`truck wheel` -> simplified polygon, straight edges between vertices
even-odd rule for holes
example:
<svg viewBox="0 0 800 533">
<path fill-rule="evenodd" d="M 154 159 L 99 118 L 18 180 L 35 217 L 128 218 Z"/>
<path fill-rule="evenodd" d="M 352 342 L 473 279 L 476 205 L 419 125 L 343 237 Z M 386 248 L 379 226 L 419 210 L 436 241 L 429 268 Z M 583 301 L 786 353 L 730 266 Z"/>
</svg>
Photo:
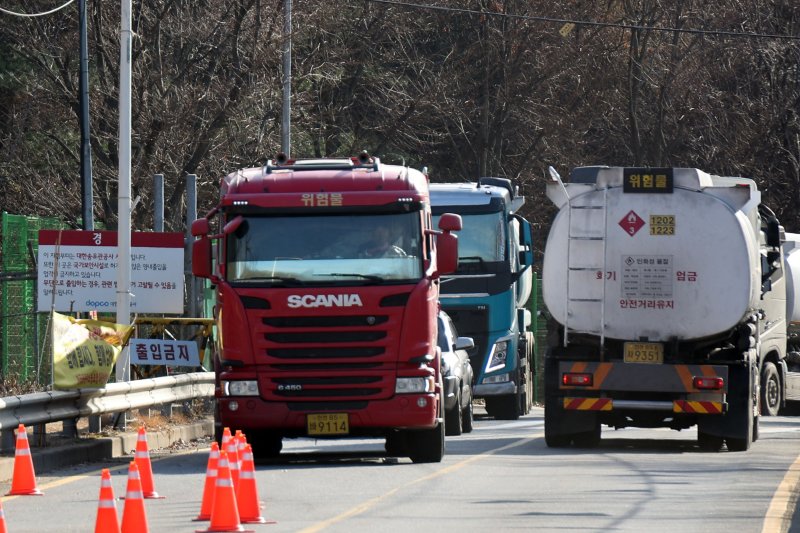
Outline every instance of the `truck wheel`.
<svg viewBox="0 0 800 533">
<path fill-rule="evenodd" d="M 761 396 L 760 400 L 761 408 L 761 414 L 767 416 L 776 416 L 780 410 L 781 387 L 780 379 L 775 365 L 771 362 L 764 362 L 761 374 Z"/>
<path fill-rule="evenodd" d="M 408 434 L 408 450 L 410 459 L 415 463 L 428 463 L 441 462 L 444 455 L 444 438 L 445 436 L 444 423 L 440 423 L 435 428 L 427 430 L 410 432 Z"/>
<path fill-rule="evenodd" d="M 255 431 L 247 432 L 248 438 L 248 443 L 251 444 L 254 458 L 259 459 L 266 459 L 278 457 L 282 449 L 282 438 L 280 434 L 267 430 L 259 430 Z"/>
<path fill-rule="evenodd" d="M 698 430 L 698 436 L 697 440 L 700 448 L 705 451 L 712 452 L 716 452 L 720 451 L 724 442 L 724 438 L 719 436 L 705 433 Z"/>
<path fill-rule="evenodd" d="M 734 430 L 725 437 L 728 450 L 734 452 L 747 451 L 752 443 L 753 439 L 753 431 L 755 420 L 754 407 L 755 403 L 754 398 L 757 377 L 755 367 L 751 364 L 745 368 L 737 367 L 731 367 L 729 376 L 731 381 L 729 391 L 730 402 L 729 411 L 726 416 L 731 418 L 729 426 Z"/>
<path fill-rule="evenodd" d="M 503 396 L 489 397 L 485 398 L 487 414 L 499 420 L 516 420 L 520 417 L 521 398 L 520 400 L 521 393 Z"/>
<path fill-rule="evenodd" d="M 580 433 L 573 435 L 573 441 L 576 447 L 581 448 L 594 448 L 598 446 L 601 440 L 601 424 L 597 421 L 595 428 L 589 431 Z"/>
<path fill-rule="evenodd" d="M 393 431 L 388 434 L 386 438 L 385 448 L 387 455 L 397 457 L 403 457 L 407 456 L 408 452 L 407 434 L 405 432 L 397 431 Z"/>
<path fill-rule="evenodd" d="M 559 425 L 559 417 L 562 416 L 562 410 L 559 405 L 557 397 L 553 397 L 545 396 L 544 420 L 545 438 L 546 445 L 551 448 L 562 448 L 570 445 L 572 438 L 572 434 L 564 434 L 558 431 Z"/>
<path fill-rule="evenodd" d="M 470 401 L 463 411 L 462 416 L 462 428 L 464 433 L 470 433 L 474 428 L 474 412 L 473 403 L 474 402 Z"/>
<path fill-rule="evenodd" d="M 457 395 L 456 403 L 453 408 L 446 411 L 445 416 L 445 436 L 457 436 L 462 434 L 463 424 L 463 415 L 461 406 L 462 398 L 460 391 Z"/>
</svg>

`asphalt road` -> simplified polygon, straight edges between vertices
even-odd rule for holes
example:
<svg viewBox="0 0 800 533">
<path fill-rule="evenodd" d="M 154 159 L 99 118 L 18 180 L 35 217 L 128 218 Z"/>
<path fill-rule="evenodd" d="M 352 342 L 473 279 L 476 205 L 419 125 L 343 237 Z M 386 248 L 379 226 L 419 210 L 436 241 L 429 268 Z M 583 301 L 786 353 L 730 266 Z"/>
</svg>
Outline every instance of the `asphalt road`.
<svg viewBox="0 0 800 533">
<path fill-rule="evenodd" d="M 308 439 L 288 440 L 281 459 L 255 467 L 262 514 L 276 524 L 246 526 L 257 531 L 346 532 L 471 531 L 550 531 L 747 532 L 798 531 L 791 525 L 800 474 L 800 417 L 762 418 L 761 439 L 747 452 L 704 453 L 695 445 L 696 431 L 626 429 L 617 431 L 604 429 L 601 445 L 593 450 L 547 448 L 543 440 L 542 410 L 512 422 L 479 418 L 473 433 L 447 439 L 447 455 L 441 464 L 413 464 L 406 458 L 385 457 L 380 440 L 315 441 Z M 38 485 L 45 495 L 6 497 L 2 501 L 9 532 L 90 531 L 94 529 L 102 467 L 113 468 L 112 483 L 117 498 L 126 494 L 128 456 L 105 462 L 86 464 L 38 476 Z M 156 489 L 165 498 L 144 500 L 148 526 L 152 532 L 187 532 L 209 528 L 209 522 L 192 522 L 200 510 L 208 453 L 207 447 L 170 453 L 151 452 Z M 122 516 L 125 500 L 117 500 L 118 515 Z"/>
</svg>

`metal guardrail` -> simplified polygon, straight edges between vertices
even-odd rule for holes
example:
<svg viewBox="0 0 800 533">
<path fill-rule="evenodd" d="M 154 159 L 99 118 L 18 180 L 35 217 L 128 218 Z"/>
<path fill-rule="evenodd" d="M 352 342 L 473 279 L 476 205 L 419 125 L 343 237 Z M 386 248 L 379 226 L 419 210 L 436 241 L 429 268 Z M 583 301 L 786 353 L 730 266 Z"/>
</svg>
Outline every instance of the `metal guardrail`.
<svg viewBox="0 0 800 533">
<path fill-rule="evenodd" d="M 197 372 L 164 377 L 145 379 L 121 383 L 110 383 L 103 389 L 80 389 L 69 391 L 42 392 L 10 397 L 0 398 L 0 449 L 14 448 L 14 432 L 21 423 L 27 426 L 69 420 L 90 416 L 122 412 L 199 398 L 213 397 L 214 391 L 214 372 Z"/>
</svg>

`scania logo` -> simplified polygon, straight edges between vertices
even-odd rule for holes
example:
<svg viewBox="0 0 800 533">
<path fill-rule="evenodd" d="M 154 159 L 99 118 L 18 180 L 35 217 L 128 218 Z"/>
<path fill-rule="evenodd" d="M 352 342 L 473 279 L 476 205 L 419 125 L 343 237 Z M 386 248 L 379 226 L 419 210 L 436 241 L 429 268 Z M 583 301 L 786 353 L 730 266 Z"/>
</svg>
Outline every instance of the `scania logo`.
<svg viewBox="0 0 800 533">
<path fill-rule="evenodd" d="M 298 308 L 303 307 L 307 308 L 328 307 L 352 307 L 356 306 L 360 307 L 364 306 L 358 294 L 321 294 L 319 295 L 290 295 L 287 299 L 287 305 L 291 308 Z"/>
</svg>

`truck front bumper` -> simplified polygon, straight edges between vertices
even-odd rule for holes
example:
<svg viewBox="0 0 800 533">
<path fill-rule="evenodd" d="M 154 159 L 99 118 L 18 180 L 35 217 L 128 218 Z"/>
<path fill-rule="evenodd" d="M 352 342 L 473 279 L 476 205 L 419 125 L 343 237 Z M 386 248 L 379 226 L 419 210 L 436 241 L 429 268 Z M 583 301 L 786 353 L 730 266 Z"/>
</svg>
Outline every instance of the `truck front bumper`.
<svg viewBox="0 0 800 533">
<path fill-rule="evenodd" d="M 267 402 L 257 397 L 217 397 L 221 425 L 235 429 L 260 429 L 282 431 L 288 435 L 304 435 L 306 431 L 307 415 L 322 413 L 347 413 L 351 433 L 365 435 L 372 434 L 379 435 L 389 429 L 423 429 L 435 427 L 441 420 L 437 416 L 439 408 L 435 394 L 410 394 L 395 396 L 386 400 L 375 400 L 363 403 L 364 407 L 356 409 L 341 407 L 338 402 L 305 404 L 301 402 L 286 403 L 280 402 Z"/>
<path fill-rule="evenodd" d="M 474 386 L 474 397 L 500 396 L 512 394 L 517 394 L 517 385 L 513 382 L 509 381 L 509 382 L 486 384 L 478 384 Z"/>
</svg>

